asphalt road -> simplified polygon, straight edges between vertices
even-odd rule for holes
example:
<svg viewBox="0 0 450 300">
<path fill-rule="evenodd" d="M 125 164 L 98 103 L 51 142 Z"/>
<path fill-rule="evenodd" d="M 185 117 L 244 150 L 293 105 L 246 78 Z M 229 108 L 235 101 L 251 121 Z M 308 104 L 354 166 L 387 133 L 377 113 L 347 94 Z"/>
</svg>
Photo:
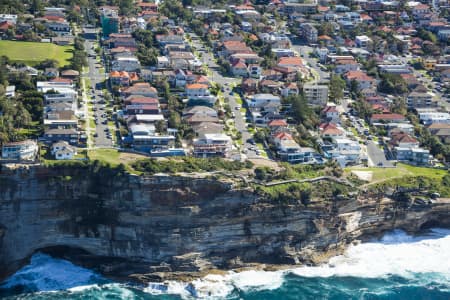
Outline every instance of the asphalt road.
<svg viewBox="0 0 450 300">
<path fill-rule="evenodd" d="M 326 71 L 323 71 L 318 65 L 317 59 L 309 56 L 309 53 L 313 52 L 314 48 L 311 47 L 306 45 L 301 45 L 298 41 L 294 40 L 292 40 L 292 47 L 302 58 L 314 71 L 314 73 L 318 75 L 318 78 L 316 78 L 315 82 L 328 82 L 330 78 L 330 73 Z"/>
<path fill-rule="evenodd" d="M 234 84 L 238 84 L 241 82 L 241 78 L 225 77 L 219 71 L 219 67 L 214 60 L 214 56 L 212 52 L 203 47 L 201 41 L 197 39 L 195 34 L 190 33 L 193 45 L 202 55 L 201 59 L 204 64 L 206 64 L 211 71 L 211 80 L 221 85 L 224 89 L 224 95 L 225 99 L 228 99 L 228 103 L 234 113 L 234 123 L 236 128 L 242 135 L 243 146 L 241 148 L 241 152 L 245 149 L 245 155 L 249 158 L 257 158 L 259 157 L 254 150 L 249 149 L 256 147 L 247 141 L 253 137 L 253 135 L 249 133 L 246 126 L 245 115 L 235 108 L 239 105 L 233 92 L 231 93 L 233 83 Z"/>
<path fill-rule="evenodd" d="M 92 41 L 87 40 L 85 43 L 85 48 L 88 54 L 88 61 L 89 71 L 88 76 L 90 80 L 91 84 L 91 90 L 87 91 L 90 97 L 93 104 L 94 116 L 89 116 L 89 118 L 95 117 L 96 123 L 94 141 L 94 147 L 112 147 L 113 143 L 111 137 L 108 137 L 107 132 L 108 128 L 106 116 L 106 110 L 105 105 L 97 102 L 103 98 L 102 88 L 96 89 L 97 84 L 105 82 L 105 74 L 100 74 L 99 69 L 104 66 L 97 62 L 95 56 L 96 54 L 92 47 L 94 45 Z M 103 124 L 104 121 L 106 124 Z M 90 130 L 94 130 L 93 128 Z"/>
<path fill-rule="evenodd" d="M 380 149 L 377 144 L 376 145 L 373 141 L 369 141 L 367 145 L 368 163 L 370 168 L 371 166 L 376 167 L 393 167 L 395 166 L 391 162 L 387 160 L 383 150 Z"/>
</svg>

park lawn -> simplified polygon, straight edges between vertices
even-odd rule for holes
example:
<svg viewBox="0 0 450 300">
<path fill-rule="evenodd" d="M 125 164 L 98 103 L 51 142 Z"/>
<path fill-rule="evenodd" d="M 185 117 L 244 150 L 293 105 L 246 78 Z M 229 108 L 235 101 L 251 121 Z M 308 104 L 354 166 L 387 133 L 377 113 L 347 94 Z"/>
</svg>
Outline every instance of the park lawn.
<svg viewBox="0 0 450 300">
<path fill-rule="evenodd" d="M 125 170 L 132 174 L 139 175 L 143 172 L 138 171 L 131 167 L 131 164 L 140 159 L 144 159 L 149 157 L 139 154 L 120 152 L 115 149 L 94 149 L 92 150 L 88 150 L 88 157 L 90 161 L 97 160 L 106 163 L 113 167 L 117 166 L 121 163 L 123 163 L 125 167 Z"/>
<path fill-rule="evenodd" d="M 91 160 L 97 160 L 108 163 L 112 166 L 116 166 L 120 164 L 120 162 L 119 158 L 120 154 L 118 150 L 114 149 L 95 149 L 93 150 L 89 150 L 88 153 L 88 158 Z"/>
<path fill-rule="evenodd" d="M 407 176 L 412 176 L 416 177 L 418 176 L 422 176 L 433 179 L 441 180 L 443 176 L 447 174 L 447 170 L 438 169 L 434 168 L 418 167 L 400 163 L 398 163 L 396 168 L 378 168 L 374 167 L 370 168 L 357 168 L 353 167 L 345 168 L 345 173 L 348 174 L 352 171 L 368 171 L 372 172 L 372 179 L 370 183 L 379 183 L 390 180 L 395 178 L 399 178 Z"/>
<path fill-rule="evenodd" d="M 66 66 L 70 64 L 70 59 L 72 58 L 73 46 L 59 46 L 52 43 L 29 42 L 11 41 L 2 40 L 4 41 L 0 41 L 0 56 L 3 55 L 8 57 L 11 61 L 24 63 L 30 65 L 35 65 L 47 59 L 54 59 L 58 61 L 60 67 Z"/>
</svg>

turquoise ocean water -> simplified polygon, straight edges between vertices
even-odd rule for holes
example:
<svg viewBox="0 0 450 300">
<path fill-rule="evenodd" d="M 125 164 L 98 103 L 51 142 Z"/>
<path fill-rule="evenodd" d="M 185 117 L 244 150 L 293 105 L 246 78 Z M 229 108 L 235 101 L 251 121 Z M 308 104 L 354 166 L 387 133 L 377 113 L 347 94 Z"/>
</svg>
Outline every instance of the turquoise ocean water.
<svg viewBox="0 0 450 300">
<path fill-rule="evenodd" d="M 450 299 L 450 230 L 433 229 L 421 236 L 413 237 L 401 231 L 395 231 L 386 235 L 380 240 L 352 246 L 343 255 L 332 258 L 329 263 L 316 267 L 294 267 L 289 270 L 273 272 L 251 271 L 237 273 L 231 272 L 225 276 L 213 275 L 188 283 L 175 282 L 155 283 L 142 286 L 111 282 L 95 272 L 74 265 L 67 261 L 53 258 L 45 254 L 39 253 L 35 254 L 30 263 L 0 285 L 0 298 L 9 299 L 194 299 L 406 299 Z"/>
</svg>

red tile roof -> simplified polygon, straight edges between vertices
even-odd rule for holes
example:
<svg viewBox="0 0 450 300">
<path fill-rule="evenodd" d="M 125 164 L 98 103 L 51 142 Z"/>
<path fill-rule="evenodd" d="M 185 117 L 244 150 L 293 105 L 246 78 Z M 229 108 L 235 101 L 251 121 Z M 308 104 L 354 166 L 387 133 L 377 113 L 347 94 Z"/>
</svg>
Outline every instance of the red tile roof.
<svg viewBox="0 0 450 300">
<path fill-rule="evenodd" d="M 270 121 L 268 124 L 269 127 L 273 127 L 278 126 L 276 127 L 282 126 L 286 126 L 288 125 L 286 121 L 282 119 L 277 119 Z"/>
</svg>

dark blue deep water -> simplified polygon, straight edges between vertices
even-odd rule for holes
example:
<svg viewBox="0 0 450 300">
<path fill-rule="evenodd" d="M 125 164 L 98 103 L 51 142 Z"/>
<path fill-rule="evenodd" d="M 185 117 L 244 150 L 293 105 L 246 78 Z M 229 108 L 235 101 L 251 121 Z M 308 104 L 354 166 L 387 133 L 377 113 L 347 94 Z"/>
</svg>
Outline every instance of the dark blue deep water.
<svg viewBox="0 0 450 300">
<path fill-rule="evenodd" d="M 230 273 L 224 276 L 212 275 L 188 284 L 179 282 L 156 283 L 145 286 L 135 286 L 111 282 L 94 272 L 74 265 L 67 261 L 52 258 L 44 254 L 35 254 L 29 264 L 0 285 L 0 298 L 5 299 L 161 299 L 263 299 L 405 299 L 409 300 L 422 299 L 450 299 L 450 230 L 434 229 L 420 237 L 409 236 L 399 230 L 386 235 L 381 240 L 350 247 L 345 254 L 331 259 L 328 264 L 317 267 L 304 267 L 275 272 L 251 271 L 239 273 Z"/>
</svg>

